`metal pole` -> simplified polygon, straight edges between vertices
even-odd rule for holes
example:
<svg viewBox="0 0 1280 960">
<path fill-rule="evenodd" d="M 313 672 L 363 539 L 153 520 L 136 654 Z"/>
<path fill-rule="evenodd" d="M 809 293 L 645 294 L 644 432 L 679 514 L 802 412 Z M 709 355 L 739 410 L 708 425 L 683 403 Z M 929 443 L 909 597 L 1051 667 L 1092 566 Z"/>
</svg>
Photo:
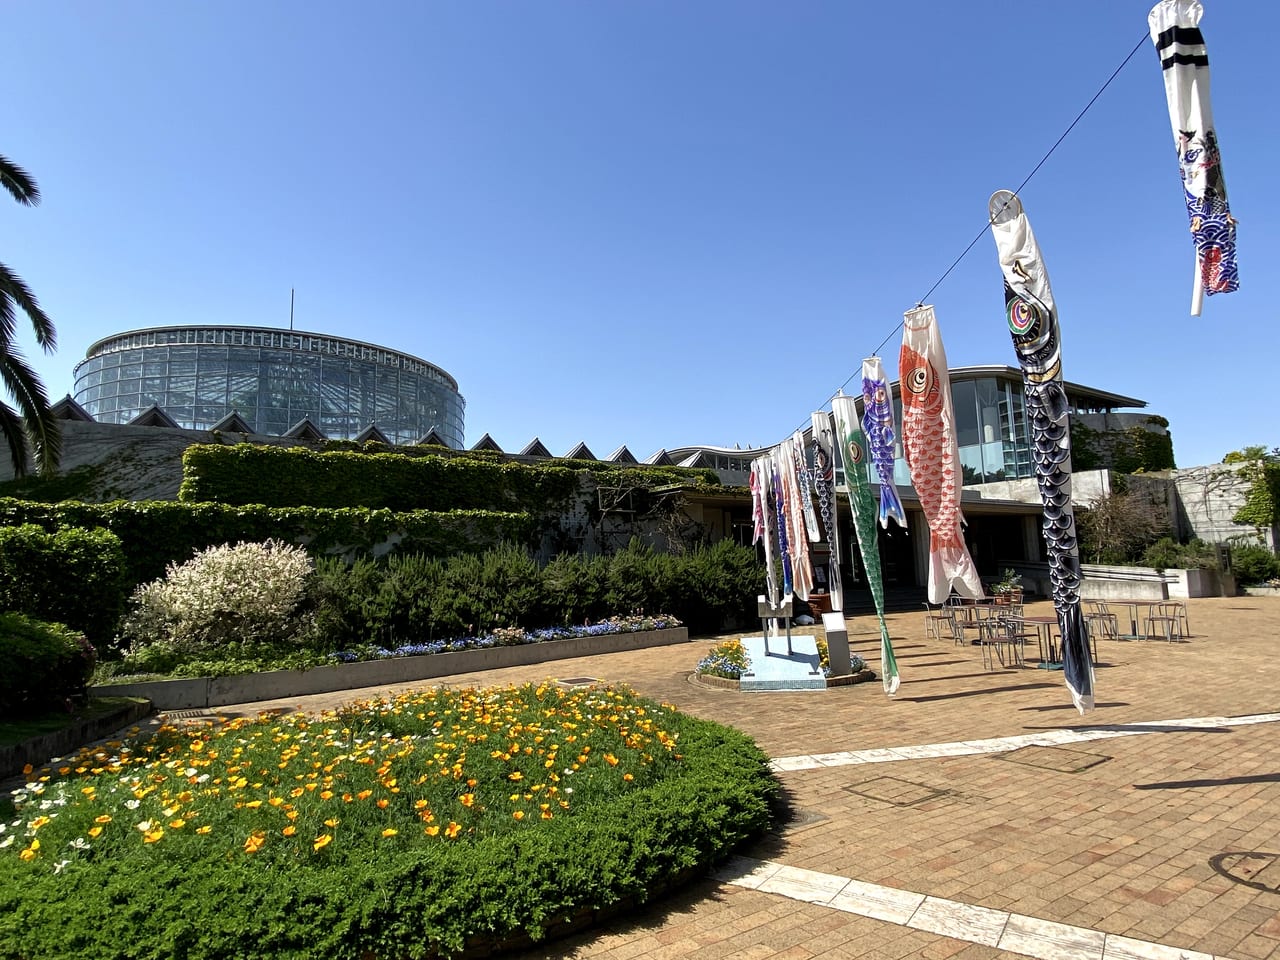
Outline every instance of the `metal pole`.
<svg viewBox="0 0 1280 960">
<path fill-rule="evenodd" d="M 291 288 L 290 318 L 290 330 L 292 331 L 294 327 L 294 288 Z"/>
</svg>

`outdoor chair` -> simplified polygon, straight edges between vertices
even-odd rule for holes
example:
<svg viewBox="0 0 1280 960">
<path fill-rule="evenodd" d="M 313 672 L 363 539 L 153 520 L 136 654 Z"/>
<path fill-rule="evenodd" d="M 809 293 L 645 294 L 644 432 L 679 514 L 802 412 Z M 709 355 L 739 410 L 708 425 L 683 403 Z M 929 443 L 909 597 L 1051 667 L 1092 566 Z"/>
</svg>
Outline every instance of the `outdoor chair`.
<svg viewBox="0 0 1280 960">
<path fill-rule="evenodd" d="M 1119 641 L 1119 628 L 1118 617 L 1110 611 L 1105 603 L 1094 600 L 1084 601 L 1084 618 L 1091 637 L 1094 642 L 1096 659 L 1096 641 L 1097 637 Z"/>
<path fill-rule="evenodd" d="M 949 638 L 952 636 L 951 629 L 947 623 L 952 617 L 945 605 L 931 606 L 928 602 L 924 602 L 925 612 L 925 624 L 927 637 L 940 641 L 945 636 Z"/>
<path fill-rule="evenodd" d="M 1147 619 L 1147 635 L 1152 636 L 1159 636 L 1164 638 L 1167 642 L 1171 642 L 1175 639 L 1184 639 L 1182 627 L 1184 614 L 1182 608 L 1182 604 L 1175 602 L 1162 602 L 1153 604 Z"/>
<path fill-rule="evenodd" d="M 1003 667 L 1010 663 L 1021 666 L 1025 663 L 1024 651 L 1028 634 L 1018 629 L 1018 620 L 1009 618 L 988 617 L 978 622 L 978 643 L 982 650 L 984 667 L 989 670 L 994 670 L 997 658 Z"/>
</svg>

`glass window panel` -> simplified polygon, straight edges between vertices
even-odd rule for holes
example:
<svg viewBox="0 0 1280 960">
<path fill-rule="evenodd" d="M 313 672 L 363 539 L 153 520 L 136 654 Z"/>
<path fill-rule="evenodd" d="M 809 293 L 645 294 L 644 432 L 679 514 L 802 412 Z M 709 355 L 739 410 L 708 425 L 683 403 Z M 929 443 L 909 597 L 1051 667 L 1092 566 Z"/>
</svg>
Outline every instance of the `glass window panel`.
<svg viewBox="0 0 1280 960">
<path fill-rule="evenodd" d="M 957 443 L 962 447 L 980 442 L 975 386 L 973 381 L 962 381 L 952 385 L 952 395 Z"/>
<path fill-rule="evenodd" d="M 170 361 L 188 360 L 193 361 L 197 358 L 198 352 L 196 347 L 192 346 L 172 346 L 168 348 Z"/>
</svg>

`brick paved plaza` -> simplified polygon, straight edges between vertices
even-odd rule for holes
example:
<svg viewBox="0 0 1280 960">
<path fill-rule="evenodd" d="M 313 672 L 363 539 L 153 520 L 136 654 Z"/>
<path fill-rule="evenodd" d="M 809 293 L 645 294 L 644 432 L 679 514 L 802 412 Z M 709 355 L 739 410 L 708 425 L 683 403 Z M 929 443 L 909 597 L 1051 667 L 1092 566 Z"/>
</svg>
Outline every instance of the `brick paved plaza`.
<svg viewBox="0 0 1280 960">
<path fill-rule="evenodd" d="M 1102 642 L 1097 673 L 1097 710 L 1081 718 L 1072 707 L 1060 674 L 1029 667 L 984 671 L 979 649 L 926 638 L 923 612 L 889 617 L 903 684 L 893 700 L 874 682 L 819 691 L 747 693 L 701 685 L 690 674 L 712 641 L 452 677 L 449 684 L 499 685 L 553 677 L 584 677 L 631 685 L 643 694 L 749 732 L 776 762 L 792 818 L 721 871 L 644 910 L 522 955 L 522 960 L 541 958 L 853 958 L 948 957 L 1179 958 L 1280 959 L 1280 597 L 1190 600 L 1191 640 Z M 226 713 L 285 707 L 319 710 L 390 687 L 242 706 Z M 850 620 L 850 645 L 876 670 L 879 646 L 871 617 Z M 1048 602 L 1028 606 L 1028 615 L 1052 613 Z"/>
</svg>

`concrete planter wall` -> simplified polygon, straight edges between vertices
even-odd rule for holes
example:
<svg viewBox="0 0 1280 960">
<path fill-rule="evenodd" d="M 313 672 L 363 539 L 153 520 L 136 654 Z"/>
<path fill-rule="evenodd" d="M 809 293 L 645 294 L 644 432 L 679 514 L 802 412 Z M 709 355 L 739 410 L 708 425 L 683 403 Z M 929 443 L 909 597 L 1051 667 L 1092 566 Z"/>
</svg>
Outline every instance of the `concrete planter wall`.
<svg viewBox="0 0 1280 960">
<path fill-rule="evenodd" d="M 326 666 L 303 671 L 281 671 L 225 677 L 171 680 L 106 685 L 89 688 L 92 696 L 144 696 L 159 710 L 214 707 L 241 703 L 432 679 L 446 676 L 687 642 L 687 628 L 677 628 L 566 639 L 527 644 Z"/>
</svg>

